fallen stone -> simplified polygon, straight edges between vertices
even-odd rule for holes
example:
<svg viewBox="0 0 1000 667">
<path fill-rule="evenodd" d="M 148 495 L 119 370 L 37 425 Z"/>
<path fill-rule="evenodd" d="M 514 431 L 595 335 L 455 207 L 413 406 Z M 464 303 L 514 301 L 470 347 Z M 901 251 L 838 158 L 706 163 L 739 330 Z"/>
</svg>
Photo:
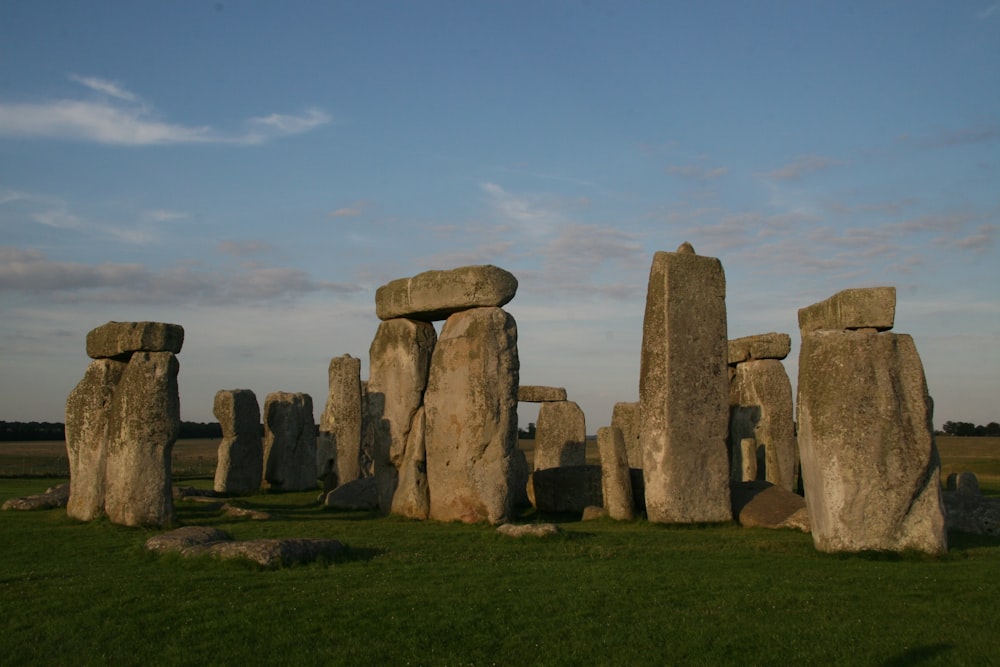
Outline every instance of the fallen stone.
<svg viewBox="0 0 1000 667">
<path fill-rule="evenodd" d="M 881 331 L 893 329 L 896 300 L 896 287 L 873 287 L 843 290 L 825 300 L 798 310 L 798 322 L 802 334 L 818 330 L 846 330 L 871 328 Z"/>
<path fill-rule="evenodd" d="M 499 526 L 495 531 L 499 534 L 517 538 L 528 536 L 537 537 L 549 537 L 558 535 L 562 532 L 557 525 L 551 523 L 529 524 L 525 524 L 519 525 L 507 523 Z"/>
<path fill-rule="evenodd" d="M 518 389 L 518 402 L 533 402 L 540 403 L 567 400 L 566 388 L 534 385 L 521 385 Z"/>
<path fill-rule="evenodd" d="M 327 494 L 324 502 L 325 506 L 333 509 L 353 511 L 371 511 L 379 509 L 376 481 L 374 477 L 365 477 L 347 483 L 338 487 Z"/>
<path fill-rule="evenodd" d="M 748 360 L 775 359 L 780 360 L 784 359 L 789 355 L 791 348 L 791 338 L 789 334 L 773 332 L 728 340 L 728 362 L 731 366 Z"/>
<path fill-rule="evenodd" d="M 587 521 L 599 519 L 609 516 L 609 512 L 605 508 L 596 506 L 588 506 L 583 509 L 581 521 Z"/>
<path fill-rule="evenodd" d="M 178 552 L 183 549 L 191 546 L 232 539 L 228 533 L 217 528 L 205 526 L 185 526 L 148 538 L 144 546 L 147 550 L 155 552 Z"/>
<path fill-rule="evenodd" d="M 107 323 L 88 332 L 86 339 L 86 348 L 88 356 L 94 359 L 127 357 L 136 352 L 164 352 L 179 353 L 184 341 L 184 329 L 179 325 L 155 322 L 112 322 Z"/>
<path fill-rule="evenodd" d="M 227 503 L 221 507 L 225 516 L 236 518 L 246 518 L 252 520 L 270 520 L 273 516 L 269 513 L 252 509 L 236 507 Z"/>
<path fill-rule="evenodd" d="M 15 510 L 28 511 L 58 508 L 67 506 L 70 493 L 70 485 L 66 483 L 48 489 L 44 492 L 23 497 L 10 499 L 3 503 L 1 510 Z"/>
<path fill-rule="evenodd" d="M 518 284 L 516 279 L 511 273 L 492 265 L 462 267 L 445 271 L 428 271 L 409 278 L 398 279 L 379 287 L 376 292 L 376 315 L 381 321 L 402 317 L 425 321 L 444 320 L 452 314 L 473 308 L 484 307 L 502 307 L 515 296 Z"/>
<path fill-rule="evenodd" d="M 945 521 L 948 530 L 959 532 L 979 535 L 1000 536 L 1000 498 L 971 495 L 966 493 L 946 491 L 942 493 L 945 512 Z"/>
<path fill-rule="evenodd" d="M 238 559 L 251 561 L 268 568 L 311 562 L 319 558 L 334 558 L 344 550 L 344 545 L 338 540 L 301 538 L 277 539 L 260 539 L 244 541 L 233 541 L 230 535 L 216 528 L 200 526 L 188 526 L 152 537 L 146 543 L 147 550 L 159 553 L 178 553 L 184 557 L 208 556 L 224 560 Z"/>
<path fill-rule="evenodd" d="M 774 529 L 788 528 L 810 532 L 806 503 L 803 497 L 768 482 L 751 482 L 735 483 L 731 485 L 732 510 L 740 525 L 746 527 L 758 527 Z"/>
</svg>

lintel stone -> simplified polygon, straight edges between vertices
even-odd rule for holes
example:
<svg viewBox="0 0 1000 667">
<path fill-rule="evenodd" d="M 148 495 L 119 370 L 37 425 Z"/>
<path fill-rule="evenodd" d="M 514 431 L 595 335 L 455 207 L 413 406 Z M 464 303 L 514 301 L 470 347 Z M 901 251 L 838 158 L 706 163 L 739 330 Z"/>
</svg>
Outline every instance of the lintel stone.
<svg viewBox="0 0 1000 667">
<path fill-rule="evenodd" d="M 86 339 L 87 356 L 94 359 L 127 357 L 136 352 L 170 352 L 177 355 L 180 351 L 184 340 L 184 329 L 181 325 L 153 322 L 117 322 L 111 321 L 88 332 Z"/>
<path fill-rule="evenodd" d="M 518 284 L 517 279 L 508 271 L 492 265 L 474 265 L 444 271 L 438 270 L 424 272 L 412 277 L 394 280 L 378 288 L 376 292 L 376 314 L 381 321 L 401 317 L 425 321 L 445 320 L 450 314 L 478 307 L 501 307 L 515 297 Z"/>
<path fill-rule="evenodd" d="M 761 334 L 728 340 L 728 363 L 732 365 L 753 359 L 776 359 L 781 360 L 787 357 L 791 349 L 791 338 L 789 334 L 772 332 L 771 333 Z"/>
<path fill-rule="evenodd" d="M 893 329 L 896 300 L 896 289 L 891 286 L 848 289 L 837 293 L 825 300 L 798 310 L 799 327 L 802 333 L 819 330 L 844 330 L 873 329 L 884 331 Z"/>
<path fill-rule="evenodd" d="M 566 388 L 556 387 L 532 385 L 521 385 L 518 389 L 518 402 L 534 402 L 538 403 L 564 401 L 567 400 Z"/>
</svg>

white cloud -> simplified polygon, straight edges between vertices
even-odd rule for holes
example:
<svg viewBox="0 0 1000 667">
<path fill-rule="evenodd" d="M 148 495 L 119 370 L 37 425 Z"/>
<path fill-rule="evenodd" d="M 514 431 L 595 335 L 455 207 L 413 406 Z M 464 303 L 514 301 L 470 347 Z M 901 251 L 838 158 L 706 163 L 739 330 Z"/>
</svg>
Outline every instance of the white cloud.
<svg viewBox="0 0 1000 667">
<path fill-rule="evenodd" d="M 252 118 L 247 121 L 247 128 L 242 134 L 226 134 L 206 125 L 192 126 L 166 122 L 157 119 L 152 109 L 137 102 L 138 98 L 120 85 L 97 78 L 72 75 L 71 79 L 102 95 L 102 99 L 92 101 L 64 99 L 41 103 L 0 103 L 0 137 L 68 139 L 124 146 L 138 146 L 205 143 L 258 144 L 274 139 L 310 131 L 331 121 L 331 117 L 320 109 L 310 108 L 300 115 L 278 114 Z"/>
<path fill-rule="evenodd" d="M 708 168 L 696 165 L 672 165 L 667 167 L 667 172 L 673 175 L 695 180 L 713 180 L 726 174 L 730 170 L 726 167 L 720 167 Z"/>
<path fill-rule="evenodd" d="M 341 207 L 329 213 L 328 217 L 332 218 L 347 217 L 355 217 L 361 215 L 362 212 L 360 208 L 348 207 Z"/>
</svg>

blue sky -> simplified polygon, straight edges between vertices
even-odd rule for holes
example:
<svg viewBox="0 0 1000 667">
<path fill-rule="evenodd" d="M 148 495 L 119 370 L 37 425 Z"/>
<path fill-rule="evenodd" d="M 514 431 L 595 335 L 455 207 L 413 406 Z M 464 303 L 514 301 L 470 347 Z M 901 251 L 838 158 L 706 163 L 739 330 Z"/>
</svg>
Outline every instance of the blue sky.
<svg viewBox="0 0 1000 667">
<path fill-rule="evenodd" d="M 849 287 L 897 286 L 896 331 L 914 336 L 935 402 L 935 422 L 1000 420 L 1000 238 L 1000 4 L 993 0 L 944 2 L 200 2 L 0 2 L 0 420 L 62 421 L 66 395 L 84 374 L 86 331 L 109 320 L 156 320 L 182 324 L 187 332 L 179 377 L 183 420 L 211 421 L 214 392 L 227 388 L 310 392 L 318 419 L 325 397 L 328 360 L 347 352 L 364 360 L 375 329 L 374 292 L 384 282 L 428 270 L 491 262 L 516 274 L 521 288 L 507 308 L 518 322 L 522 383 L 564 386 L 586 413 L 588 433 L 609 422 L 614 402 L 637 400 L 642 318 L 651 255 L 689 240 L 699 254 L 719 257 L 726 271 L 729 337 L 783 330 L 794 338 L 786 368 L 795 383 L 799 342 L 796 310 Z"/>
</svg>

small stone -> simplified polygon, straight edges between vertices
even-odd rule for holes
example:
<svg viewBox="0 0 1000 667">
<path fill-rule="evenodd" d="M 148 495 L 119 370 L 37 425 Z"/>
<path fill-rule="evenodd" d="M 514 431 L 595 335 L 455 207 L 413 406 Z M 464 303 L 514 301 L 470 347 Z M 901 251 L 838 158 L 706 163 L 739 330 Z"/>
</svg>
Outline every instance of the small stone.
<svg viewBox="0 0 1000 667">
<path fill-rule="evenodd" d="M 499 526 L 496 530 L 499 534 L 518 538 L 527 536 L 540 537 L 547 537 L 559 535 L 561 531 L 557 525 L 550 523 L 516 525 L 508 523 Z"/>
</svg>

